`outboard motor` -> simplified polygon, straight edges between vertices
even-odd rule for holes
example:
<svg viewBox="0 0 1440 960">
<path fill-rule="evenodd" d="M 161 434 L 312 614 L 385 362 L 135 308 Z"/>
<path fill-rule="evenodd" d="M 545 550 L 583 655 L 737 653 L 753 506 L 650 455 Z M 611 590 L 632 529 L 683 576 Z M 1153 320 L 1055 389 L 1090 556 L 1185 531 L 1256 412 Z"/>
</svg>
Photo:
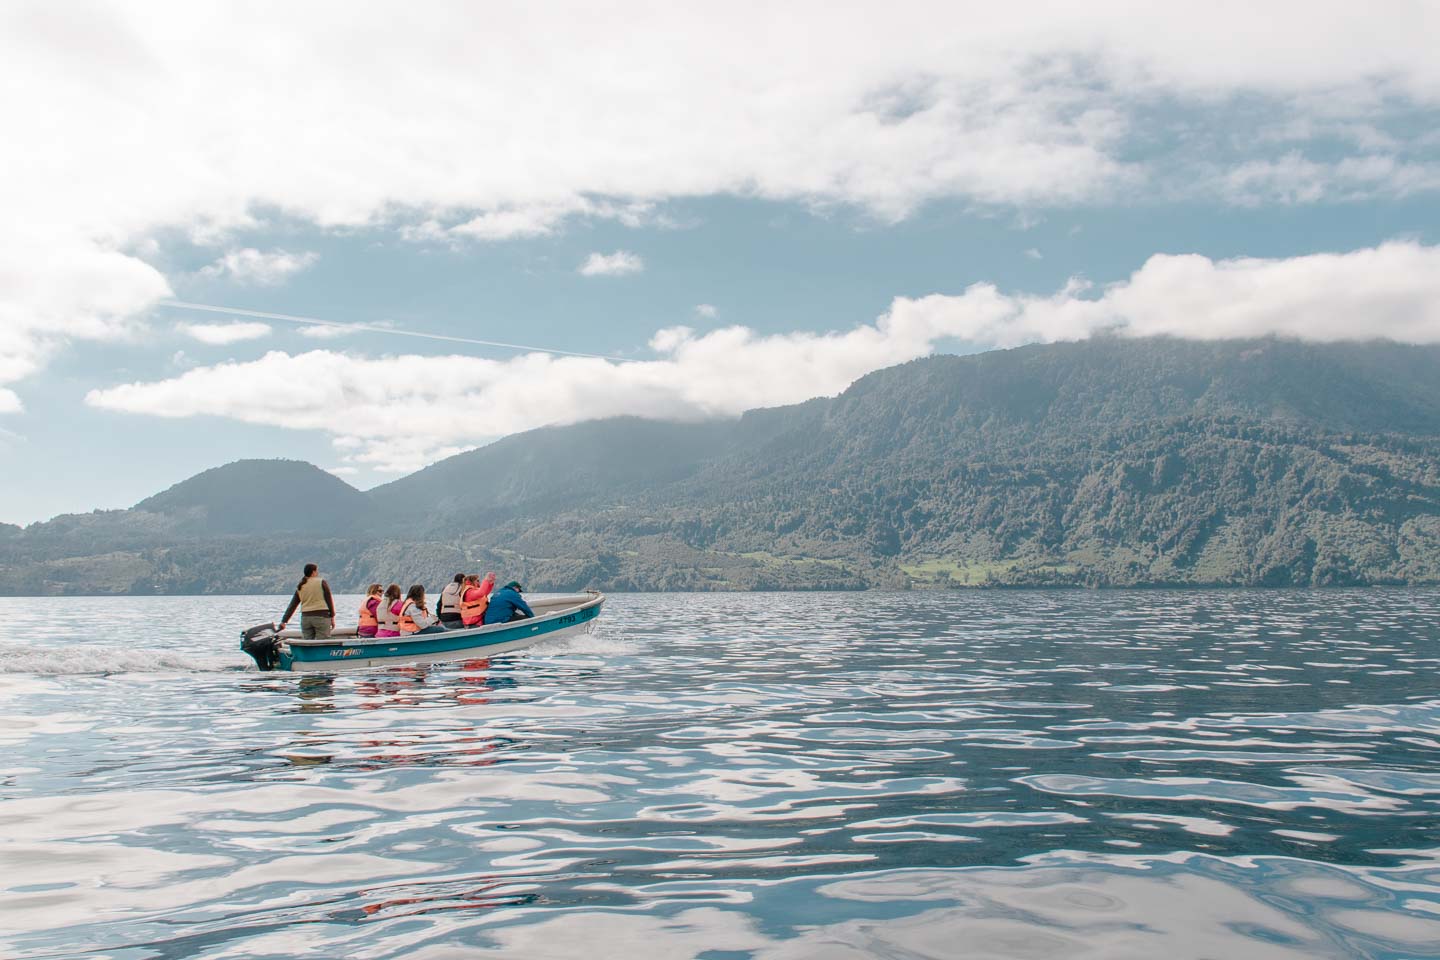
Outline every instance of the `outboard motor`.
<svg viewBox="0 0 1440 960">
<path fill-rule="evenodd" d="M 274 671 L 279 663 L 279 631 L 273 622 L 252 627 L 242 632 L 241 649 L 254 659 L 260 671 Z"/>
</svg>

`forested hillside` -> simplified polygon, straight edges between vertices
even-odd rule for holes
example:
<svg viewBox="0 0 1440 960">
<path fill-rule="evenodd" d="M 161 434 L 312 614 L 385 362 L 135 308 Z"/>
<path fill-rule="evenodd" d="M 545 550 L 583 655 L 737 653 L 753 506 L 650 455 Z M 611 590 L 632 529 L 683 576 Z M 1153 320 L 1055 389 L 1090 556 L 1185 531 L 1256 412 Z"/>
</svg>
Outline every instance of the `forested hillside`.
<svg viewBox="0 0 1440 960">
<path fill-rule="evenodd" d="M 365 522 L 371 504 L 367 496 L 333 475 L 305 462 L 280 460 L 244 460 L 203 472 L 137 504 L 133 510 L 170 517 L 197 534 L 253 534 L 279 532 L 322 533 L 343 532 Z"/>
<path fill-rule="evenodd" d="M 737 420 L 681 424 L 623 418 L 525 433 L 456 457 L 364 494 L 306 464 L 250 460 L 207 472 L 129 510 L 63 518 L 0 537 L 0 590 L 11 593 L 280 590 L 305 558 L 315 558 L 347 589 L 375 580 L 439 582 L 457 569 L 493 568 L 526 580 L 531 589 L 728 589 L 1092 585 L 1320 585 L 1440 582 L 1440 349 L 1383 343 L 1318 345 L 1286 341 L 1098 340 L 916 361 L 864 377 L 839 397 L 749 413 Z M 310 504 L 293 523 L 286 502 Z"/>
</svg>

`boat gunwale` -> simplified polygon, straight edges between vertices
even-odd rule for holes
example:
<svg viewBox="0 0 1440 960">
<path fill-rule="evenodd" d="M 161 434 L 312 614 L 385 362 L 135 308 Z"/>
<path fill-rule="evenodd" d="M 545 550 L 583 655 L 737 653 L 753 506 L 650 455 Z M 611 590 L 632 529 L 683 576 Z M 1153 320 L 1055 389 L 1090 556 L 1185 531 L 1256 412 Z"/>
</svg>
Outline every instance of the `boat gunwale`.
<svg viewBox="0 0 1440 960">
<path fill-rule="evenodd" d="M 448 629 L 441 633 L 418 633 L 382 638 L 369 637 L 283 638 L 283 642 L 292 647 L 300 646 L 308 649 L 323 648 L 361 648 L 373 646 L 393 647 L 401 645 L 428 643 L 445 636 L 454 639 L 479 638 L 524 626 L 536 626 L 562 616 L 570 615 L 602 604 L 606 598 L 602 592 L 592 592 L 582 602 L 560 608 L 539 616 L 456 630 Z M 566 596 L 554 599 L 570 599 Z M 577 598 L 582 595 L 572 595 Z"/>
</svg>

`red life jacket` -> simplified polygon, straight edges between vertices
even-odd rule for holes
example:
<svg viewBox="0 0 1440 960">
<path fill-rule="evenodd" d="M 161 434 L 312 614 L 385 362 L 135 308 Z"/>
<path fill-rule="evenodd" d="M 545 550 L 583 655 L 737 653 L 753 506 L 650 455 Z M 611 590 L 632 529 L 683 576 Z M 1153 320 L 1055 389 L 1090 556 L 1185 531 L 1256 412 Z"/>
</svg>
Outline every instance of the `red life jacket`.
<svg viewBox="0 0 1440 960">
<path fill-rule="evenodd" d="M 466 626 L 472 626 L 480 624 L 488 604 L 489 597 L 487 592 L 476 586 L 470 586 L 465 589 L 459 607 L 462 623 Z"/>
</svg>

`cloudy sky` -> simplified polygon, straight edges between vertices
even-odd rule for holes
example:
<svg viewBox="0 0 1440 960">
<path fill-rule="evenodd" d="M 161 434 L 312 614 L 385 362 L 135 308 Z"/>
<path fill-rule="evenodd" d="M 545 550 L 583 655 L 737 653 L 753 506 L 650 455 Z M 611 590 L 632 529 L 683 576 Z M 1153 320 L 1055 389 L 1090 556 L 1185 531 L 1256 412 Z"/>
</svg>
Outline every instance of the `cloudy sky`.
<svg viewBox="0 0 1440 960">
<path fill-rule="evenodd" d="M 62 512 L 126 506 L 205 467 L 246 456 L 307 458 L 363 488 L 510 432 L 617 413 L 700 419 L 832 393 L 871 370 L 928 354 L 1085 337 L 1099 328 L 1208 338 L 1276 333 L 1325 340 L 1384 336 L 1411 343 L 1440 340 L 1440 4 L 1307 2 L 1117 3 L 658 4 L 20 3 L 0 10 L 0 511 L 0 521 L 26 523 Z"/>
</svg>

